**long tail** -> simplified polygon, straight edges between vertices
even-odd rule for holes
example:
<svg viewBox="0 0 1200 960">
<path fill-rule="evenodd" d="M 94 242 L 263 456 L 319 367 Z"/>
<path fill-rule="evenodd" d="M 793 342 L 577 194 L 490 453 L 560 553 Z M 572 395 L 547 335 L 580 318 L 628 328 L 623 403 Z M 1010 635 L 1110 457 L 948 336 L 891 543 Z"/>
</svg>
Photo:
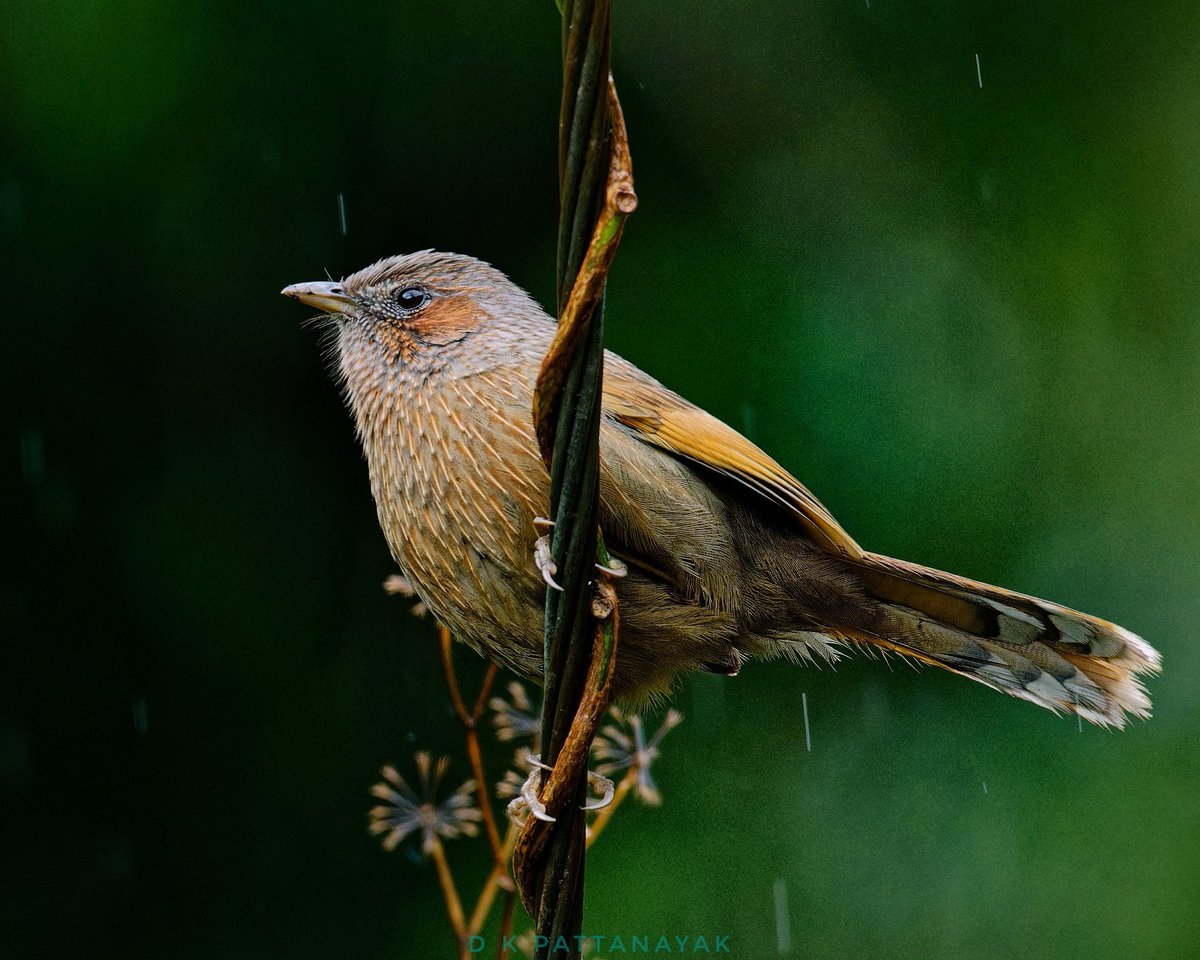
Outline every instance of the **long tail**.
<svg viewBox="0 0 1200 960">
<path fill-rule="evenodd" d="M 878 628 L 854 639 L 905 654 L 1055 711 L 1069 711 L 1099 725 L 1123 727 L 1127 714 L 1148 718 L 1152 704 L 1139 676 L 1160 671 L 1161 655 L 1141 638 L 1112 623 L 1042 600 L 895 559 L 869 554 L 854 566 L 869 594 L 882 604 Z"/>
</svg>

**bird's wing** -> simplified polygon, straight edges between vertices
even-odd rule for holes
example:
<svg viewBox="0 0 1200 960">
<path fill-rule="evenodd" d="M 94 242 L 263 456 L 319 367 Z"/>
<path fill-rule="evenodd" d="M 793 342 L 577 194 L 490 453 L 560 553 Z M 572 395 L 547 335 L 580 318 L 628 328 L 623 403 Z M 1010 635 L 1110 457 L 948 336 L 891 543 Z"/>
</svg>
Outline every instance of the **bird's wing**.
<svg viewBox="0 0 1200 960">
<path fill-rule="evenodd" d="M 789 512 L 814 542 L 830 552 L 858 559 L 864 552 L 814 495 L 772 458 L 732 428 L 671 391 L 623 359 L 610 353 L 605 362 L 603 405 L 606 414 L 635 433 L 644 442 L 733 479 Z"/>
</svg>

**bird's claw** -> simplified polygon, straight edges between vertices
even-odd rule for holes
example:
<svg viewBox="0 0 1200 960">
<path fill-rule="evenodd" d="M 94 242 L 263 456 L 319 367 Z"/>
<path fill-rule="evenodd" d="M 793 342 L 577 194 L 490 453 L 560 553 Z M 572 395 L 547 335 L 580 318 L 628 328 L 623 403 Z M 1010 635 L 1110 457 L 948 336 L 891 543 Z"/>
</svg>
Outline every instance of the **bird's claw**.
<svg viewBox="0 0 1200 960">
<path fill-rule="evenodd" d="M 538 755 L 530 755 L 528 760 L 531 770 L 520 790 L 519 794 L 508 805 L 507 812 L 514 821 L 523 824 L 531 815 L 537 819 L 550 823 L 556 822 L 556 818 L 548 814 L 538 795 L 541 777 L 539 771 L 553 769 L 540 761 Z"/>
<path fill-rule="evenodd" d="M 550 823 L 556 822 L 556 818 L 548 814 L 538 795 L 541 779 L 539 771 L 552 771 L 553 767 L 543 763 L 537 755 L 529 755 L 528 760 L 531 769 L 517 797 L 509 803 L 507 810 L 511 818 L 522 823 L 531 815 L 537 819 Z M 589 770 L 587 776 L 589 789 L 599 794 L 597 799 L 583 805 L 582 809 L 589 811 L 603 809 L 612 803 L 615 793 L 615 786 L 612 780 L 602 775 Z"/>
<path fill-rule="evenodd" d="M 583 805 L 583 810 L 597 810 L 605 808 L 612 803 L 615 792 L 615 787 L 612 780 L 602 775 L 589 770 L 587 774 L 589 788 L 600 793 L 600 797 L 595 801 Z"/>
<path fill-rule="evenodd" d="M 595 568 L 599 571 L 604 573 L 614 578 L 624 578 L 628 573 L 628 568 L 625 563 L 615 557 L 610 557 L 607 565 L 596 563 Z"/>
<path fill-rule="evenodd" d="M 549 534 L 543 534 L 536 539 L 534 551 L 534 560 L 544 582 L 551 588 L 562 592 L 563 588 L 557 582 L 554 577 L 557 572 L 557 566 L 552 557 Z M 549 529 L 555 526 L 555 521 L 538 516 L 533 518 L 532 524 L 538 529 Z"/>
<path fill-rule="evenodd" d="M 554 576 L 557 572 L 557 566 L 552 557 L 549 535 L 542 535 L 536 540 L 534 551 L 534 562 L 547 586 L 560 592 L 564 589 L 555 581 Z"/>
<path fill-rule="evenodd" d="M 558 571 L 557 566 L 552 556 L 549 534 L 543 534 L 536 539 L 534 550 L 534 561 L 545 583 L 551 588 L 562 592 L 563 588 L 554 578 Z M 624 578 L 628 573 L 628 567 L 621 560 L 610 556 L 607 564 L 595 563 L 595 569 L 613 578 Z M 549 529 L 555 527 L 555 521 L 540 516 L 533 518 L 532 524 L 539 529 Z"/>
</svg>

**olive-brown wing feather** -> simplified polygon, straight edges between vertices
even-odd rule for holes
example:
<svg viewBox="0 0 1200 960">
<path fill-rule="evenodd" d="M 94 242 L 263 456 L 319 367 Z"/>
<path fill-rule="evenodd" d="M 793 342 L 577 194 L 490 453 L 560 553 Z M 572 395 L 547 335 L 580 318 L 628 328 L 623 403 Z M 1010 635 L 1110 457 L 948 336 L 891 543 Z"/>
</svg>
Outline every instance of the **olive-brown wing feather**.
<svg viewBox="0 0 1200 960">
<path fill-rule="evenodd" d="M 788 511 L 816 544 L 832 553 L 858 560 L 864 552 L 814 495 L 781 465 L 731 427 L 682 398 L 621 358 L 611 354 L 606 361 L 603 402 L 605 414 L 636 432 L 642 441 L 733 479 Z"/>
</svg>

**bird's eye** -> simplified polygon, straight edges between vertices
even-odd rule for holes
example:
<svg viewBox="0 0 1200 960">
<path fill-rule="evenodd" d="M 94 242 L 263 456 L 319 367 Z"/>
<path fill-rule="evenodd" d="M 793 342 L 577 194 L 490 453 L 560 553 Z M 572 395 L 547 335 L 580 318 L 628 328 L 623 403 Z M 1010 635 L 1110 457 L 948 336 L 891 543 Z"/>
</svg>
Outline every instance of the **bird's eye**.
<svg viewBox="0 0 1200 960">
<path fill-rule="evenodd" d="M 395 295 L 395 301 L 401 309 L 407 312 L 415 311 L 424 305 L 429 300 L 429 295 L 424 288 L 417 286 L 410 286 L 402 289 Z"/>
</svg>

